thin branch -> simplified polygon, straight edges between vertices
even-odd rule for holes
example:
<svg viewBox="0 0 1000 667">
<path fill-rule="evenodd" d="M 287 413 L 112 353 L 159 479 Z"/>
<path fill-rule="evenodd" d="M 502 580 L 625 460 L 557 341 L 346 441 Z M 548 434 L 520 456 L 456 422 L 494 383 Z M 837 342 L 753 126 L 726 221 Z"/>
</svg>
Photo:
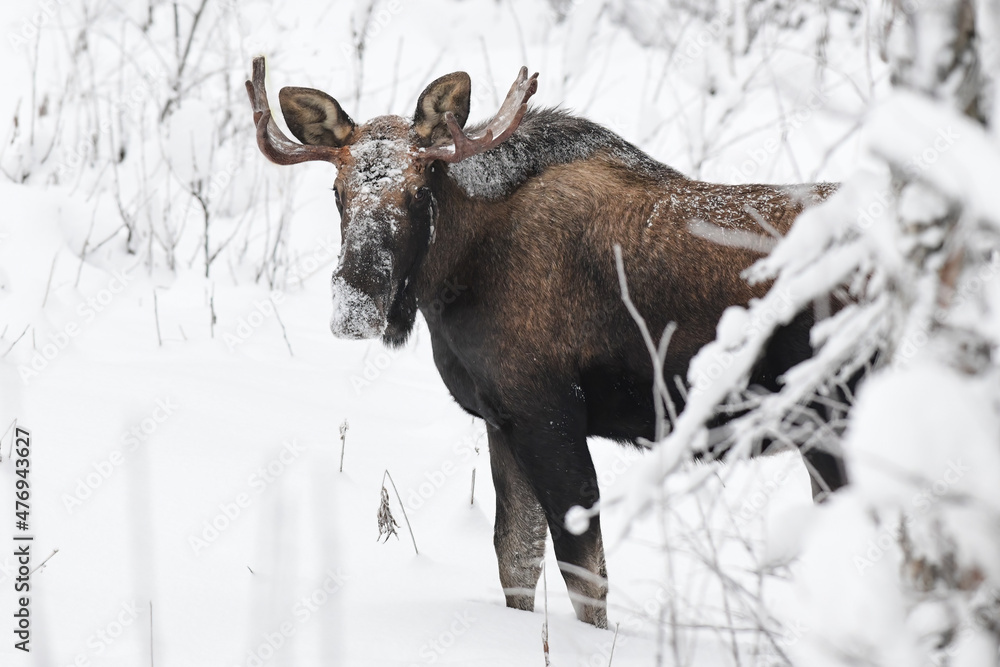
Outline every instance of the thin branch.
<svg viewBox="0 0 1000 667">
<path fill-rule="evenodd" d="M 24 337 L 30 327 L 30 324 L 28 324 L 19 336 L 14 341 L 3 355 L 0 355 L 0 358 L 5 358 L 19 341 Z"/>
<path fill-rule="evenodd" d="M 656 420 L 655 431 L 655 438 L 658 443 L 666 434 L 665 408 L 669 411 L 670 427 L 676 422 L 676 411 L 666 385 L 663 370 L 666 349 L 670 339 L 677 326 L 675 322 L 668 324 L 661 337 L 659 347 L 654 343 L 646 322 L 630 298 L 620 245 L 615 243 L 614 250 L 622 301 L 639 328 L 654 367 L 654 384 L 653 395 Z"/>
<path fill-rule="evenodd" d="M 58 253 L 56 253 L 53 258 L 48 277 L 46 288 L 41 307 L 43 309 L 45 308 L 50 291 L 51 283 L 53 277 L 56 264 L 57 263 Z"/>
<path fill-rule="evenodd" d="M 160 117 L 161 123 L 165 120 L 171 109 L 179 101 L 181 79 L 190 53 L 195 34 L 208 0 L 203 0 L 197 10 L 196 10 L 183 52 L 179 57 L 179 59 L 174 87 L 175 91 L 175 95 L 167 100 L 161 112 Z M 177 13 L 177 6 L 175 2 L 174 7 L 175 35 L 175 46 L 179 46 L 179 21 Z"/>
</svg>

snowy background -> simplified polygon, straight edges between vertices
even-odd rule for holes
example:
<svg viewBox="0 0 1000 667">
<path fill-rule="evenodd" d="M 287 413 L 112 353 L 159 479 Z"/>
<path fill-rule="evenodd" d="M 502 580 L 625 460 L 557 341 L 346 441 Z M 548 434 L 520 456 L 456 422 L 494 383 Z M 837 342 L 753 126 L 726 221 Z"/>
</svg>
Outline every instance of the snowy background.
<svg viewBox="0 0 1000 667">
<path fill-rule="evenodd" d="M 0 118 L 0 503 L 0 613 L 10 621 L 15 607 L 13 424 L 30 430 L 33 555 L 32 595 L 32 653 L 24 656 L 5 629 L 0 654 L 3 665 L 544 665 L 541 632 L 547 618 L 552 665 L 994 665 L 1000 633 L 1000 401 L 993 349 L 1000 336 L 998 258 L 1000 152 L 993 117 L 1000 17 L 995 3 L 736 0 L 477 0 L 294 2 L 287 0 L 40 0 L 0 9 L 4 56 Z M 746 311 L 732 311 L 688 379 L 703 391 L 656 454 L 646 456 L 601 440 L 591 443 L 606 503 L 602 513 L 610 581 L 610 632 L 576 622 L 550 547 L 534 614 L 505 609 L 492 546 L 493 495 L 484 427 L 457 408 L 438 378 L 422 324 L 404 350 L 331 337 L 329 280 L 340 245 L 329 164 L 276 168 L 259 155 L 243 83 L 259 53 L 267 56 L 269 89 L 304 85 L 328 91 L 359 122 L 383 113 L 411 115 L 419 91 L 440 74 L 463 69 L 473 77 L 472 119 L 491 116 L 522 64 L 540 73 L 536 105 L 561 106 L 599 122 L 688 176 L 725 183 L 843 181 L 841 193 L 798 225 L 753 275 L 779 278 L 770 296 Z M 819 508 L 811 503 L 808 475 L 797 453 L 719 466 L 686 462 L 704 434 L 699 421 L 735 388 L 766 335 L 792 303 L 804 305 L 839 289 L 858 302 L 813 331 L 822 353 L 745 422 L 747 437 L 781 427 L 787 411 L 881 350 L 883 365 L 861 395 L 842 444 L 855 485 Z M 379 543 L 376 517 L 386 472 L 399 537 Z"/>
</svg>

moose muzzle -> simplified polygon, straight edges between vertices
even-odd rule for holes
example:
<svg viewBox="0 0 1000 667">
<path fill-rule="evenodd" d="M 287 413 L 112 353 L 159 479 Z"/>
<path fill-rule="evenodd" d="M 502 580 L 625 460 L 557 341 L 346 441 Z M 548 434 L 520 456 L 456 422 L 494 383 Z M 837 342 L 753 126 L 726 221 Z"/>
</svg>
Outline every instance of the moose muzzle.
<svg viewBox="0 0 1000 667">
<path fill-rule="evenodd" d="M 347 282 L 341 275 L 334 274 L 332 281 L 332 290 L 333 310 L 330 323 L 331 332 L 339 338 L 359 340 L 380 337 L 387 329 L 387 318 L 385 312 L 385 305 L 377 303 L 375 298 Z"/>
</svg>

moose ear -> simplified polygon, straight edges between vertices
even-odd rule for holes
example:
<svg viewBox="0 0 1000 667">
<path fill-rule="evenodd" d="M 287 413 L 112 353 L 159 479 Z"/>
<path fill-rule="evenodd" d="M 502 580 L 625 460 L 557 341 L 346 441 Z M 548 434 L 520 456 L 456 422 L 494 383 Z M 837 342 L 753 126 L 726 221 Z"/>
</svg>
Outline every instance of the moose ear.
<svg viewBox="0 0 1000 667">
<path fill-rule="evenodd" d="M 445 113 L 450 112 L 454 115 L 459 127 L 464 127 L 469 115 L 470 105 L 471 79 L 466 72 L 455 72 L 441 77 L 429 84 L 419 97 L 414 115 L 414 130 L 423 145 L 434 146 L 450 143 L 452 139 L 445 120 Z"/>
<path fill-rule="evenodd" d="M 295 137 L 304 144 L 337 147 L 347 144 L 355 128 L 355 123 L 343 110 L 337 101 L 322 91 L 309 88 L 285 87 L 279 91 L 279 102 L 286 124 Z"/>
</svg>

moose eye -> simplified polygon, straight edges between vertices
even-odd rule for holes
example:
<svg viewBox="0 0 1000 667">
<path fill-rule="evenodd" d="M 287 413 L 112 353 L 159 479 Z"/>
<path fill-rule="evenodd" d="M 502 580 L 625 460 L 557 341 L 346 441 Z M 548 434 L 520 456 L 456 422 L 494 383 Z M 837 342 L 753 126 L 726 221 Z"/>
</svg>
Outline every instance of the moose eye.
<svg viewBox="0 0 1000 667">
<path fill-rule="evenodd" d="M 419 187 L 413 195 L 413 199 L 414 203 L 418 204 L 422 204 L 428 201 L 430 193 L 428 188 L 424 187 Z"/>
<path fill-rule="evenodd" d="M 338 209 L 342 214 L 343 208 L 340 192 L 335 186 L 332 191 L 334 191 L 335 203 Z"/>
</svg>

